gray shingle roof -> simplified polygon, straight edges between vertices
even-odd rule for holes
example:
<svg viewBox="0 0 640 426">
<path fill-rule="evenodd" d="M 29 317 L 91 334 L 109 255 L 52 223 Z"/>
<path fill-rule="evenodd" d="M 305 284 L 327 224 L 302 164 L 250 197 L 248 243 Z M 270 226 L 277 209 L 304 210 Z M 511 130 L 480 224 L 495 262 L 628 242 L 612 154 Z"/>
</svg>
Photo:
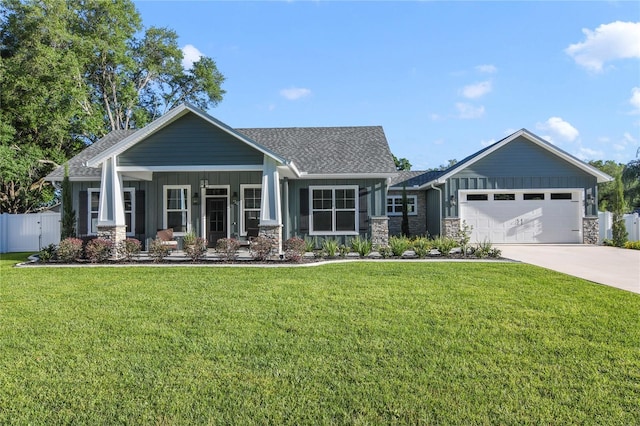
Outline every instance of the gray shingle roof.
<svg viewBox="0 0 640 426">
<path fill-rule="evenodd" d="M 401 171 L 392 179 L 389 186 L 392 187 L 401 188 L 403 182 L 406 182 L 407 189 L 415 186 L 420 186 L 435 179 L 446 172 L 444 171 Z"/>
<path fill-rule="evenodd" d="M 394 162 L 382 126 L 366 126 L 364 127 L 322 127 L 300 128 L 250 128 L 234 130 L 295 164 L 299 171 L 309 174 L 342 174 L 395 173 Z M 91 180 L 100 178 L 100 169 L 83 166 L 86 161 L 121 141 L 135 132 L 135 130 L 117 130 L 110 133 L 84 150 L 69 161 L 69 177 Z M 62 180 L 65 168 L 59 167 L 46 177 L 50 180 Z"/>
<path fill-rule="evenodd" d="M 237 129 L 237 131 L 294 163 L 300 171 L 310 174 L 344 174 L 367 173 L 396 173 L 392 155 L 389 149 L 382 127 L 378 126 L 367 127 L 325 127 L 303 128 L 273 128 Z"/>
<path fill-rule="evenodd" d="M 125 138 L 136 132 L 136 130 L 116 130 L 111 132 L 88 147 L 68 161 L 69 171 L 69 176 L 76 178 L 87 178 L 87 180 L 99 179 L 101 176 L 101 169 L 97 168 L 87 167 L 83 165 L 90 158 L 116 144 Z M 47 176 L 47 180 L 61 181 L 64 176 L 64 167 L 60 166 Z"/>
</svg>

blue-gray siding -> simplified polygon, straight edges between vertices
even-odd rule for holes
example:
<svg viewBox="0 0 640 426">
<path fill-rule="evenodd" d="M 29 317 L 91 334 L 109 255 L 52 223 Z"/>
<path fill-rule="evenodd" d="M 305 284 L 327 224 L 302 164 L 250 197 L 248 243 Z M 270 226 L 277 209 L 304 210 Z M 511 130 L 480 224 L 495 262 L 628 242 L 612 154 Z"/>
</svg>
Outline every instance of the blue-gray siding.
<svg viewBox="0 0 640 426">
<path fill-rule="evenodd" d="M 133 146 L 118 157 L 118 165 L 123 166 L 175 166 L 216 165 L 220 166 L 239 165 L 263 165 L 263 154 L 250 146 L 224 131 L 193 114 L 189 113 L 176 121 L 169 126 L 148 137 L 143 141 Z"/>
</svg>

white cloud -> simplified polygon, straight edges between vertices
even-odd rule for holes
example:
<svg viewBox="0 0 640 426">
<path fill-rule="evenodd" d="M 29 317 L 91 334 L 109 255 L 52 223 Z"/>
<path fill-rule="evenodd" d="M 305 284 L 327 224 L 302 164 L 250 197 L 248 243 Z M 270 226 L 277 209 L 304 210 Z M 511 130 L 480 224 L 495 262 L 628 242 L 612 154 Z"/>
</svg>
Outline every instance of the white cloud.
<svg viewBox="0 0 640 426">
<path fill-rule="evenodd" d="M 310 95 L 312 90 L 305 88 L 290 88 L 288 89 L 283 89 L 280 91 L 280 95 L 289 100 L 297 100 Z"/>
<path fill-rule="evenodd" d="M 537 124 L 537 128 L 551 133 L 552 134 L 544 138 L 553 143 L 554 137 L 558 137 L 564 140 L 571 142 L 575 141 L 579 135 L 579 131 L 568 122 L 559 117 L 551 117 L 546 122 Z"/>
<path fill-rule="evenodd" d="M 463 119 L 474 119 L 482 117 L 484 114 L 485 110 L 484 106 L 476 107 L 470 104 L 466 103 L 456 103 L 456 107 L 458 111 L 458 118 Z"/>
<path fill-rule="evenodd" d="M 486 141 L 482 140 L 480 141 L 480 145 L 483 147 L 487 147 L 495 143 L 497 141 L 494 139 L 490 139 Z"/>
<path fill-rule="evenodd" d="M 433 114 L 430 114 L 430 119 L 433 121 L 441 121 L 445 119 L 444 117 L 439 114 L 435 113 L 431 113 Z"/>
<path fill-rule="evenodd" d="M 491 81 L 485 81 L 479 82 L 474 84 L 468 85 L 463 88 L 461 92 L 463 96 L 469 99 L 475 99 L 483 96 L 488 93 L 492 91 L 492 85 Z"/>
<path fill-rule="evenodd" d="M 193 63 L 199 60 L 204 55 L 194 46 L 190 44 L 186 44 L 182 49 L 183 56 L 182 63 L 183 68 L 186 70 L 190 69 L 193 65 Z"/>
<path fill-rule="evenodd" d="M 476 71 L 483 73 L 485 73 L 492 74 L 497 72 L 497 68 L 493 65 L 489 64 L 485 64 L 483 65 L 479 65 L 475 67 Z"/>
<path fill-rule="evenodd" d="M 632 90 L 632 95 L 630 99 L 629 98 L 629 102 L 633 107 L 632 114 L 640 114 L 640 87 L 634 87 Z"/>
<path fill-rule="evenodd" d="M 602 72 L 604 63 L 613 60 L 627 58 L 640 58 L 640 22 L 626 22 L 616 21 L 616 22 L 601 25 L 593 31 L 586 28 L 582 30 L 585 36 L 585 41 L 570 45 L 564 51 L 570 56 L 580 65 L 593 72 Z"/>
<path fill-rule="evenodd" d="M 589 148 L 584 147 L 580 147 L 578 151 L 575 155 L 578 158 L 584 161 L 589 160 L 595 159 L 599 159 L 604 157 L 604 155 L 603 151 L 594 150 Z"/>
<path fill-rule="evenodd" d="M 626 132 L 625 132 L 623 136 L 623 140 L 627 143 L 634 144 L 634 145 L 638 143 L 638 142 L 630 133 Z"/>
</svg>

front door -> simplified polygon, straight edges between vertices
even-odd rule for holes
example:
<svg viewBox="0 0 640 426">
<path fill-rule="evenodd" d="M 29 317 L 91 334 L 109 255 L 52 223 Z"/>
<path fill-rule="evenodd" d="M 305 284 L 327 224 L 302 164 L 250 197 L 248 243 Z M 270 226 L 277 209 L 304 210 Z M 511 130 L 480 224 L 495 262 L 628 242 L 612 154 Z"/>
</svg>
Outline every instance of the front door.
<svg viewBox="0 0 640 426">
<path fill-rule="evenodd" d="M 206 233 L 209 247 L 215 247 L 218 240 L 227 237 L 227 202 L 226 198 L 207 198 L 206 205 Z"/>
</svg>

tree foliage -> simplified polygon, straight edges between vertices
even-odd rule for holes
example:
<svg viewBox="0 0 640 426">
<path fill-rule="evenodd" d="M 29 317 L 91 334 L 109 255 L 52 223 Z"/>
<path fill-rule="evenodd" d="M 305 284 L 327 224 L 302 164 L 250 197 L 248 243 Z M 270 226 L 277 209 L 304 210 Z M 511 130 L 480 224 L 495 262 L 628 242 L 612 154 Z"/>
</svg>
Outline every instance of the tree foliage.
<svg viewBox="0 0 640 426">
<path fill-rule="evenodd" d="M 408 171 L 410 170 L 412 166 L 408 159 L 404 158 L 398 158 L 394 155 L 393 157 L 396 169 L 396 170 L 401 171 Z"/>
<path fill-rule="evenodd" d="M 58 164 L 62 164 L 89 144 L 115 129 L 140 128 L 181 102 L 189 102 L 202 109 L 217 105 L 225 94 L 221 87 L 224 79 L 212 58 L 202 57 L 187 71 L 182 66 L 183 54 L 178 45 L 178 34 L 167 28 L 143 28 L 140 16 L 131 0 L 23 0 L 0 0 L 0 146 L 0 211 L 16 213 L 33 211 L 53 197 L 52 188 L 41 179 Z"/>
<path fill-rule="evenodd" d="M 629 165 L 625 166 L 624 164 L 618 163 L 612 160 L 593 160 L 588 163 L 595 167 L 613 177 L 622 176 L 622 198 L 628 208 L 632 208 L 636 206 L 640 206 L 640 174 L 636 180 L 633 178 L 632 169 L 629 169 Z M 606 182 L 598 184 L 598 206 L 601 211 L 609 211 L 613 212 L 618 197 L 616 185 L 618 184 L 615 180 L 611 182 Z"/>
</svg>

